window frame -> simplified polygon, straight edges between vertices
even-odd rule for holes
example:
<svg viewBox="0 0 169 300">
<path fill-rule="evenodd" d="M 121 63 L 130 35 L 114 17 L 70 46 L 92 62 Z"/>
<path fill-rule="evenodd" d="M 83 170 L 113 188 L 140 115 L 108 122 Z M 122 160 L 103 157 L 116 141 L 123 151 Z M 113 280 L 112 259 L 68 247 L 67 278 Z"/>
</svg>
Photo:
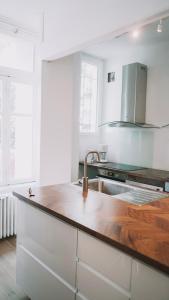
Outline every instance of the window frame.
<svg viewBox="0 0 169 300">
<path fill-rule="evenodd" d="M 79 130 L 80 136 L 98 136 L 99 134 L 99 127 L 98 127 L 101 120 L 101 110 L 102 104 L 103 86 L 103 60 L 100 59 L 92 56 L 85 53 L 81 53 L 80 58 L 80 102 L 79 113 L 80 115 L 81 101 L 81 82 L 82 66 L 82 62 L 84 62 L 97 66 L 97 71 L 98 69 L 97 76 L 97 95 L 96 114 L 96 118 L 95 131 L 93 132 L 82 132 L 80 129 L 80 119 L 79 122 Z"/>
</svg>

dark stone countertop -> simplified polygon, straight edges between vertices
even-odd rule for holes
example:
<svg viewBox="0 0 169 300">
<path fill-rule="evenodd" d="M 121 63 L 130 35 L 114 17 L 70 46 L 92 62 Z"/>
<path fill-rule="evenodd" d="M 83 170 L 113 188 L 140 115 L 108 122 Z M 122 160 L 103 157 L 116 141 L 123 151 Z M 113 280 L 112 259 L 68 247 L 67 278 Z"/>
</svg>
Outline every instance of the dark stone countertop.
<svg viewBox="0 0 169 300">
<path fill-rule="evenodd" d="M 97 168 L 99 168 L 107 170 L 111 170 L 117 173 L 120 173 L 127 174 L 130 180 L 131 179 L 132 181 L 132 178 L 137 180 L 138 179 L 145 179 L 145 184 L 147 179 L 149 185 L 150 183 L 151 185 L 151 181 L 154 181 L 157 185 L 159 182 L 164 183 L 168 181 L 169 181 L 169 171 L 164 170 L 160 170 L 156 169 L 148 168 L 141 167 L 136 170 L 127 170 L 127 167 L 126 168 L 125 170 L 114 168 L 109 166 L 109 163 L 92 163 L 94 164 L 88 163 L 88 165 Z M 82 161 L 81 161 L 78 163 L 82 165 L 85 163 Z M 111 163 L 116 165 L 116 163 L 111 162 Z M 125 165 L 124 163 L 124 166 L 129 166 L 130 165 Z"/>
</svg>

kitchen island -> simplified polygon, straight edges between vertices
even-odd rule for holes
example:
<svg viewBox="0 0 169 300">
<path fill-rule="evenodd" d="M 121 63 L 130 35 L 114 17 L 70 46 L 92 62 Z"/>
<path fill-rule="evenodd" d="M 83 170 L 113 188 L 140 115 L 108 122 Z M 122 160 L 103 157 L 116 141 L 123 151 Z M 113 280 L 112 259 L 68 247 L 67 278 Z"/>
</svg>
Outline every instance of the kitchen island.
<svg viewBox="0 0 169 300">
<path fill-rule="evenodd" d="M 169 300 L 169 198 L 161 199 L 144 206 L 136 206 L 104 194 L 93 191 L 89 191 L 87 198 L 83 198 L 81 188 L 72 184 L 64 184 L 46 187 L 38 187 L 33 190 L 34 197 L 29 196 L 28 191 L 23 188 L 13 193 L 18 199 L 18 220 L 17 257 L 17 281 L 32 300 L 43 299 L 56 299 L 60 300 L 79 299 L 100 300 L 104 299 L 127 300 Z"/>
</svg>

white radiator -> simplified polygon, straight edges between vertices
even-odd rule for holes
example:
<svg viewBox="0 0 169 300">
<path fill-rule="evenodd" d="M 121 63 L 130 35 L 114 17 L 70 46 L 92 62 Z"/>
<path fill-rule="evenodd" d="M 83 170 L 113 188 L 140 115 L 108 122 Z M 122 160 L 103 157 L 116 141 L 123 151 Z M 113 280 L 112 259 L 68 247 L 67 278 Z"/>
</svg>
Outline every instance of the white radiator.
<svg viewBox="0 0 169 300">
<path fill-rule="evenodd" d="M 10 194 L 6 194 L 4 195 L 0 195 L 0 239 L 15 235 L 16 233 L 16 198 Z"/>
</svg>

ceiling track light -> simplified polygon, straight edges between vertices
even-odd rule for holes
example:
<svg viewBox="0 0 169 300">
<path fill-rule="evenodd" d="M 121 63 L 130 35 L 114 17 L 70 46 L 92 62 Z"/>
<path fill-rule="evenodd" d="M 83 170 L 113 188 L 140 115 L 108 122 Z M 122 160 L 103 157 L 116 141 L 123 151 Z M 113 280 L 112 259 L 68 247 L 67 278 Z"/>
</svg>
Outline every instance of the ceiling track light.
<svg viewBox="0 0 169 300">
<path fill-rule="evenodd" d="M 160 20 L 157 26 L 157 32 L 160 33 L 164 30 L 163 29 L 162 20 Z"/>
</svg>

